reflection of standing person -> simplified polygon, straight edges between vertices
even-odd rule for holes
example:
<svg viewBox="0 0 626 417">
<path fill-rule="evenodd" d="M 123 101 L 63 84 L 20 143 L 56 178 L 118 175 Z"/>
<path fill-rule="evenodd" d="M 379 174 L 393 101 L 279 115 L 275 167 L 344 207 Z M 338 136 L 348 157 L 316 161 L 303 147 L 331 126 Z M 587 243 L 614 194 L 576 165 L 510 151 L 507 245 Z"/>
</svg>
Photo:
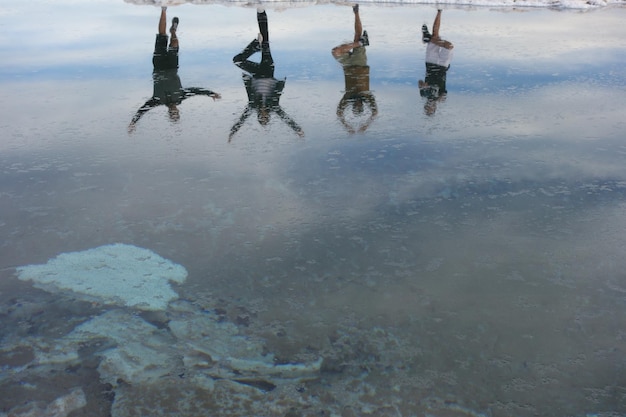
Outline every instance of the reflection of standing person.
<svg viewBox="0 0 626 417">
<path fill-rule="evenodd" d="M 170 120 L 174 122 L 179 120 L 180 116 L 177 106 L 185 99 L 197 95 L 207 95 L 215 99 L 220 98 L 220 95 L 212 91 L 200 88 L 187 88 L 183 89 L 178 74 L 178 59 L 179 45 L 177 35 L 177 29 L 179 21 L 178 17 L 173 17 L 170 29 L 171 38 L 166 34 L 166 7 L 162 7 L 159 22 L 159 32 L 156 36 L 155 47 L 153 55 L 153 97 L 139 108 L 128 127 L 129 133 L 135 130 L 136 124 L 143 115 L 151 109 L 160 105 L 167 106 Z"/>
<path fill-rule="evenodd" d="M 453 54 L 453 45 L 451 42 L 441 39 L 439 33 L 442 9 L 439 9 L 433 24 L 433 32 L 431 36 L 426 25 L 422 26 L 422 38 L 423 42 L 427 43 L 425 63 L 426 67 L 426 75 L 424 80 L 419 80 L 418 85 L 421 96 L 427 99 L 424 109 L 427 115 L 431 115 L 435 113 L 437 106 L 437 102 L 445 100 L 447 92 L 446 87 L 446 78 L 447 74 Z"/>
<path fill-rule="evenodd" d="M 243 51 L 233 57 L 233 63 L 247 73 L 242 75 L 248 98 L 248 103 L 240 118 L 232 127 L 229 137 L 230 141 L 252 113 L 256 109 L 258 122 L 264 127 L 269 123 L 272 112 L 276 113 L 280 118 L 300 136 L 304 135 L 302 128 L 289 116 L 285 112 L 278 103 L 285 85 L 285 79 L 277 80 L 274 76 L 275 65 L 271 54 L 270 47 L 267 15 L 264 9 L 257 9 L 257 16 L 258 27 L 260 32 L 258 38 L 249 43 Z M 261 52 L 261 62 L 254 62 L 247 59 L 257 52 Z"/>
<path fill-rule="evenodd" d="M 332 49 L 332 56 L 343 66 L 345 83 L 345 92 L 337 107 L 337 116 L 349 133 L 364 132 L 377 115 L 378 111 L 375 98 L 369 87 L 370 77 L 370 68 L 367 64 L 366 48 L 369 44 L 368 32 L 363 30 L 359 12 L 359 5 L 355 4 L 353 8 L 354 18 L 354 37 L 352 42 L 345 43 Z M 358 126 L 353 126 L 346 120 L 345 111 L 350 107 L 355 117 L 362 117 L 366 112 L 366 108 L 369 108 L 369 117 Z"/>
</svg>

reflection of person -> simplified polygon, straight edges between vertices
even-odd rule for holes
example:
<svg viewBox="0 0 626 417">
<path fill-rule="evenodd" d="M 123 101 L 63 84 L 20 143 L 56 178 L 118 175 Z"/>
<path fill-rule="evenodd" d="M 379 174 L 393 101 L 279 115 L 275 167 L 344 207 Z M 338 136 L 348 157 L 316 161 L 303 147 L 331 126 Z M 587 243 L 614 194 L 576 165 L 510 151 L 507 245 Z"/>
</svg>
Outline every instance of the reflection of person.
<svg viewBox="0 0 626 417">
<path fill-rule="evenodd" d="M 214 100 L 220 98 L 220 95 L 212 91 L 200 88 L 183 88 L 178 74 L 178 54 L 179 48 L 177 34 L 176 34 L 179 21 L 178 17 L 173 17 L 170 29 L 171 38 L 168 39 L 166 28 L 166 7 L 162 7 L 159 22 L 159 32 L 156 36 L 155 47 L 153 57 L 153 96 L 144 105 L 139 108 L 128 127 L 129 133 L 133 132 L 140 118 L 151 109 L 160 105 L 167 106 L 170 120 L 174 122 L 179 121 L 180 115 L 177 107 L 183 100 L 196 95 L 204 95 L 212 97 Z"/>
<path fill-rule="evenodd" d="M 424 109 L 427 115 L 431 115 L 435 113 L 438 101 L 444 101 L 447 93 L 446 86 L 446 77 L 453 54 L 453 44 L 440 38 L 439 31 L 442 11 L 439 9 L 433 24 L 433 32 L 431 36 L 426 25 L 422 26 L 422 40 L 427 44 L 425 61 L 426 69 L 426 75 L 424 80 L 419 80 L 418 85 L 421 96 L 427 99 Z"/>
<path fill-rule="evenodd" d="M 354 37 L 352 42 L 345 43 L 332 49 L 332 56 L 343 66 L 345 83 L 345 92 L 337 107 L 337 116 L 349 133 L 364 132 L 377 115 L 378 111 L 374 95 L 369 89 L 370 73 L 370 68 L 367 64 L 366 48 L 369 44 L 368 32 L 363 30 L 359 12 L 359 5 L 357 4 L 353 6 L 354 20 Z M 346 120 L 345 111 L 350 107 L 352 112 L 357 118 L 361 118 L 369 112 L 369 117 L 357 126 L 352 125 Z"/>
<path fill-rule="evenodd" d="M 281 80 L 274 78 L 275 65 L 271 54 L 268 27 L 268 18 L 264 9 L 257 9 L 257 16 L 258 27 L 260 32 L 258 38 L 249 43 L 243 51 L 233 57 L 233 63 L 247 73 L 242 75 L 248 98 L 248 103 L 240 118 L 232 127 L 229 137 L 230 141 L 252 113 L 256 109 L 258 122 L 264 127 L 269 123 L 272 112 L 277 114 L 282 120 L 300 136 L 304 135 L 302 128 L 289 116 L 285 112 L 278 103 L 285 85 L 285 79 Z M 257 52 L 261 52 L 261 62 L 254 62 L 247 59 Z"/>
</svg>

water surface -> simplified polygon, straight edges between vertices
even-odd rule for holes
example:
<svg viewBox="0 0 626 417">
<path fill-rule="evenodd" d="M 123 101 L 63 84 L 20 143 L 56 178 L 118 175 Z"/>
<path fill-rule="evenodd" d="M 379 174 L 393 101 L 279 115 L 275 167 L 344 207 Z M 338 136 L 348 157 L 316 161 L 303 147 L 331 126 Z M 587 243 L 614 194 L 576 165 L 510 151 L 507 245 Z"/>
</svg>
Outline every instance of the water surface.
<svg viewBox="0 0 626 417">
<path fill-rule="evenodd" d="M 196 408 L 213 415 L 398 415 L 578 416 L 626 414 L 624 233 L 626 209 L 625 128 L 626 89 L 624 8 L 608 8 L 591 11 L 445 9 L 441 34 L 455 43 L 455 56 L 448 74 L 448 97 L 428 116 L 416 84 L 424 75 L 424 47 L 418 37 L 421 23 L 432 23 L 434 7 L 363 5 L 360 12 L 372 44 L 367 48 L 371 87 L 379 112 L 364 132 L 352 134 L 340 123 L 335 112 L 345 89 L 342 69 L 329 53 L 332 47 L 352 37 L 352 13 L 349 6 L 267 7 L 277 77 L 287 77 L 280 105 L 304 130 L 302 138 L 276 117 L 265 127 L 252 116 L 229 142 L 229 133 L 247 104 L 240 71 L 231 60 L 257 33 L 254 7 L 188 4 L 167 9 L 170 16 L 180 16 L 180 76 L 183 86 L 219 91 L 221 100 L 194 96 L 180 105 L 180 120 L 172 123 L 162 105 L 143 116 L 132 133 L 127 130 L 133 115 L 152 95 L 151 58 L 159 8 L 121 3 L 39 3 L 31 8 L 11 2 L 2 13 L 8 23 L 2 39 L 8 59 L 0 67 L 2 126 L 0 187 L 2 359 L 0 413 L 34 401 L 46 404 L 79 386 L 85 391 L 89 415 L 133 415 L 133 411 L 147 406 L 153 415 L 197 415 Z M 15 266 L 44 263 L 55 255 L 121 242 L 149 249 L 188 269 L 187 282 L 174 287 L 181 299 L 235 324 L 243 336 L 260 338 L 279 364 L 324 358 L 319 376 L 307 381 L 283 381 L 271 390 L 223 386 L 195 394 L 189 380 L 173 374 L 146 385 L 106 385 L 97 375 L 102 348 L 86 342 L 77 361 L 38 365 L 28 347 L 35 340 L 53 345 L 77 325 L 116 307 L 40 290 L 16 278 Z M 150 320 L 168 331 L 168 313 Z M 181 382 L 185 385 L 185 396 L 174 388 Z"/>
</svg>

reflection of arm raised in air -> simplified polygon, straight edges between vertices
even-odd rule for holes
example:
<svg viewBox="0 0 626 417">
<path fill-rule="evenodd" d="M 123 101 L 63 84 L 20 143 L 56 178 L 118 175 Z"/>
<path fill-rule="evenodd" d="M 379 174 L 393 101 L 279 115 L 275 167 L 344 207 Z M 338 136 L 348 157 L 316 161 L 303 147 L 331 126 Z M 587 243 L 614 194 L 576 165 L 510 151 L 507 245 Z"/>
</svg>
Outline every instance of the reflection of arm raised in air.
<svg viewBox="0 0 626 417">
<path fill-rule="evenodd" d="M 215 100 L 221 98 L 221 95 L 217 93 L 207 89 L 191 87 L 192 88 L 186 88 L 183 90 L 184 96 L 184 98 L 190 97 L 196 95 L 203 95 L 211 97 Z"/>
<path fill-rule="evenodd" d="M 366 92 L 362 94 L 364 104 L 368 105 L 370 107 L 371 111 L 370 117 L 367 120 L 361 127 L 359 130 L 361 133 L 365 131 L 378 114 L 378 110 L 376 101 L 374 95 L 370 92 Z"/>
<path fill-rule="evenodd" d="M 276 114 L 299 136 L 302 137 L 304 136 L 304 132 L 297 122 L 294 121 L 290 116 L 286 114 L 282 108 L 278 106 L 275 110 Z"/>
<path fill-rule="evenodd" d="M 144 114 L 148 112 L 151 109 L 161 104 L 159 99 L 153 97 L 149 100 L 141 107 L 138 110 L 132 119 L 128 127 L 129 134 L 134 131 L 136 124 Z"/>
<path fill-rule="evenodd" d="M 234 136 L 245 122 L 252 112 L 252 108 L 249 104 L 244 110 L 241 116 L 237 122 L 232 126 L 229 136 L 228 142 L 232 142 L 231 141 Z"/>
<path fill-rule="evenodd" d="M 339 120 L 349 133 L 353 134 L 355 131 L 353 127 L 349 125 L 345 119 L 345 118 L 344 114 L 347 107 L 348 107 L 349 101 L 346 95 L 344 95 L 344 96 L 340 101 L 338 105 L 336 113 Z"/>
<path fill-rule="evenodd" d="M 374 96 L 373 93 L 369 92 L 365 92 L 361 93 L 361 96 L 363 100 L 363 102 L 369 106 L 372 112 L 372 117 L 374 117 L 378 114 L 378 110 L 376 101 Z"/>
</svg>

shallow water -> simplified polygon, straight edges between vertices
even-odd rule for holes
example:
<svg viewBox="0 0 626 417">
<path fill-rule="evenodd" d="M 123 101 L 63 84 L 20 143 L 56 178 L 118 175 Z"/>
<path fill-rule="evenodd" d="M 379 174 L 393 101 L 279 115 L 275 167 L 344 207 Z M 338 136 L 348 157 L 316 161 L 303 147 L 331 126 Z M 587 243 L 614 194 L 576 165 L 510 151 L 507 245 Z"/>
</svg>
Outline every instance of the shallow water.
<svg viewBox="0 0 626 417">
<path fill-rule="evenodd" d="M 367 51 L 378 114 L 363 133 L 350 134 L 335 114 L 344 89 L 343 72 L 329 51 L 352 36 L 351 8 L 329 5 L 267 8 L 277 76 L 287 79 L 280 105 L 305 131 L 302 138 L 276 117 L 262 127 L 253 115 L 229 142 L 229 132 L 247 104 L 244 86 L 232 59 L 257 33 L 254 7 L 185 4 L 167 11 L 180 17 L 180 77 L 184 87 L 201 87 L 221 93 L 220 100 L 196 96 L 180 104 L 180 120 L 172 123 L 163 107 L 149 111 L 129 134 L 128 123 L 153 92 L 151 57 L 159 8 L 121 3 L 40 2 L 33 8 L 14 2 L 1 11 L 8 25 L 2 37 L 8 59 L 0 65 L 3 140 L 0 144 L 0 269 L 1 352 L 0 413 L 34 402 L 44 405 L 80 386 L 87 397 L 86 415 L 131 415 L 143 406 L 153 415 L 199 415 L 196 408 L 213 415 L 535 416 L 623 415 L 626 411 L 625 275 L 626 170 L 625 166 L 626 48 L 625 8 L 608 8 L 592 11 L 450 9 L 443 12 L 442 35 L 455 43 L 455 55 L 448 76 L 448 98 L 427 116 L 416 83 L 424 74 L 424 47 L 418 39 L 421 23 L 431 23 L 435 9 L 430 6 L 361 6 L 361 17 L 372 42 Z M 235 324 L 243 336 L 260 339 L 280 364 L 325 359 L 318 377 L 301 381 L 282 381 L 272 391 L 224 386 L 197 393 L 191 383 L 179 393 L 176 374 L 144 385 L 101 382 L 97 368 L 103 356 L 97 341 L 80 342 L 80 359 L 37 365 L 30 343 L 56 343 L 79 324 L 115 307 L 79 299 L 71 293 L 48 293 L 16 278 L 15 266 L 44 263 L 55 256 L 118 242 L 149 249 L 188 269 L 187 282 L 173 286 L 182 300 Z M 147 317 L 168 331 L 168 320 L 184 311 L 178 305 L 167 316 Z"/>
</svg>

